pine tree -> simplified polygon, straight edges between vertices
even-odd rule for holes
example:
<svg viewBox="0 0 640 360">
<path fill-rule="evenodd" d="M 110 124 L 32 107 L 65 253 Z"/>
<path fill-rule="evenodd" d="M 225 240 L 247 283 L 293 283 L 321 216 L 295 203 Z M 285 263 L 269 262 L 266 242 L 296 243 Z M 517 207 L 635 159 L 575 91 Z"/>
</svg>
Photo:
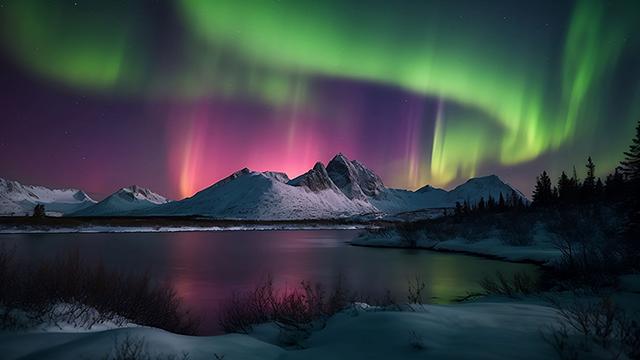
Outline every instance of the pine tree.
<svg viewBox="0 0 640 360">
<path fill-rule="evenodd" d="M 479 212 L 483 212 L 485 209 L 486 208 L 485 203 L 484 197 L 481 197 L 477 205 L 477 209 Z"/>
<path fill-rule="evenodd" d="M 458 201 L 457 200 L 455 204 L 454 215 L 459 216 L 461 216 L 463 213 L 463 208 L 462 204 Z"/>
<path fill-rule="evenodd" d="M 563 171 L 558 179 L 557 185 L 558 195 L 560 202 L 567 203 L 571 201 L 572 197 L 572 183 L 571 179 L 567 176 L 565 172 Z"/>
<path fill-rule="evenodd" d="M 613 200 L 618 199 L 623 192 L 624 182 L 624 177 L 621 171 L 621 167 L 617 167 L 612 174 L 609 174 L 605 180 L 605 194 L 609 200 Z"/>
<path fill-rule="evenodd" d="M 632 141 L 628 151 L 624 152 L 625 159 L 621 163 L 621 169 L 623 174 L 627 179 L 632 181 L 636 181 L 640 179 L 640 120 L 636 128 L 636 134 Z"/>
<path fill-rule="evenodd" d="M 594 196 L 598 198 L 601 198 L 604 193 L 604 185 L 601 179 L 599 178 L 598 178 L 595 185 L 594 190 Z"/>
<path fill-rule="evenodd" d="M 582 186 L 583 195 L 587 198 L 591 197 L 593 195 L 595 188 L 595 165 L 589 156 L 586 166 L 587 170 L 587 174 Z"/>
<path fill-rule="evenodd" d="M 498 202 L 498 210 L 501 211 L 505 210 L 506 206 L 505 200 L 503 195 L 501 191 Z"/>
<path fill-rule="evenodd" d="M 533 194 L 533 201 L 534 205 L 539 206 L 546 206 L 550 205 L 553 201 L 553 195 L 551 185 L 551 181 L 546 171 L 543 171 L 541 175 L 536 178 L 536 183 L 535 188 Z"/>
<path fill-rule="evenodd" d="M 628 151 L 624 152 L 625 159 L 621 163 L 621 171 L 625 178 L 628 184 L 624 184 L 625 205 L 628 211 L 627 218 L 627 223 L 623 232 L 623 238 L 625 239 L 627 247 L 627 255 L 632 259 L 640 255 L 640 120 L 636 128 L 636 134 L 632 141 Z"/>
<path fill-rule="evenodd" d="M 38 204 L 34 207 L 33 216 L 34 217 L 44 217 L 46 216 L 45 207 L 43 204 Z"/>
<path fill-rule="evenodd" d="M 462 207 L 463 214 L 468 215 L 470 213 L 471 209 L 471 208 L 468 201 L 466 199 L 463 204 L 463 209 Z"/>
<path fill-rule="evenodd" d="M 496 203 L 494 198 L 490 195 L 489 196 L 487 202 L 487 210 L 492 211 L 494 211 L 496 207 Z"/>
</svg>

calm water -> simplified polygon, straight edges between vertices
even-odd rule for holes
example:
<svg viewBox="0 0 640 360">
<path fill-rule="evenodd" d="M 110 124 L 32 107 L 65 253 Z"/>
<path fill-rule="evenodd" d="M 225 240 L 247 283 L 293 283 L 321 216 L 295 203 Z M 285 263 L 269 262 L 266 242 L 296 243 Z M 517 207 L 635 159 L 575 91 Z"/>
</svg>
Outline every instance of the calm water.
<svg viewBox="0 0 640 360">
<path fill-rule="evenodd" d="M 498 271 L 508 274 L 522 270 L 536 272 L 534 265 L 509 263 L 455 254 L 433 252 L 422 250 L 382 249 L 349 246 L 346 242 L 356 235 L 358 231 L 339 231 L 319 230 L 315 231 L 261 231 L 115 234 L 52 234 L 0 235 L 0 241 L 11 246 L 15 244 L 18 257 L 32 261 L 76 250 L 88 261 L 101 261 L 108 267 L 125 271 L 149 271 L 156 279 L 169 281 L 176 289 L 186 305 L 203 320 L 201 331 L 208 333 L 217 333 L 217 306 L 235 291 L 250 290 L 269 273 L 278 287 L 296 287 L 301 280 L 319 281 L 329 286 L 341 275 L 352 289 L 366 295 L 378 296 L 389 290 L 400 300 L 405 299 L 407 281 L 417 275 L 427 283 L 432 301 L 445 303 L 479 289 L 478 282 L 486 275 L 491 275 Z"/>
</svg>

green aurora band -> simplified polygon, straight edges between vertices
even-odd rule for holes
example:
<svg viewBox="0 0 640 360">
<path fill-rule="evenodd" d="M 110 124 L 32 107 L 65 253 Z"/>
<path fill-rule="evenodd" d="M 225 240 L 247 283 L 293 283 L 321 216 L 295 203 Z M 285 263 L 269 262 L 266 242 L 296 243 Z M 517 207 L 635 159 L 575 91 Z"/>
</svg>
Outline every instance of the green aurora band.
<svg viewBox="0 0 640 360">
<path fill-rule="evenodd" d="M 154 65 L 143 66 L 146 50 L 140 44 L 147 34 L 121 11 L 110 11 L 109 6 L 71 21 L 64 11 L 51 11 L 52 6 L 36 1 L 12 2 L 4 22 L 12 35 L 4 41 L 17 59 L 37 73 L 72 86 L 116 93 L 194 98 L 214 95 L 227 97 L 248 96 L 276 107 L 289 106 L 291 102 L 313 101 L 313 80 L 325 76 L 390 85 L 441 100 L 431 150 L 424 157 L 430 160 L 429 170 L 420 181 L 443 185 L 459 177 L 473 176 L 481 165 L 489 161 L 510 165 L 523 163 L 560 148 L 582 133 L 593 131 L 608 100 L 602 95 L 625 52 L 639 45 L 627 41 L 629 34 L 640 30 L 640 7 L 634 2 L 577 1 L 566 22 L 566 31 L 540 34 L 531 32 L 532 24 L 504 29 L 501 15 L 479 12 L 480 4 L 458 16 L 454 2 L 408 2 L 403 5 L 372 1 L 364 9 L 341 1 L 269 0 L 249 0 L 237 1 L 184 0 L 176 2 L 175 7 L 186 27 L 180 59 L 174 71 L 167 72 Z M 639 93 L 637 80 L 622 120 L 630 130 L 637 119 Z M 615 157 L 603 158 L 605 169 L 614 166 Z"/>
</svg>

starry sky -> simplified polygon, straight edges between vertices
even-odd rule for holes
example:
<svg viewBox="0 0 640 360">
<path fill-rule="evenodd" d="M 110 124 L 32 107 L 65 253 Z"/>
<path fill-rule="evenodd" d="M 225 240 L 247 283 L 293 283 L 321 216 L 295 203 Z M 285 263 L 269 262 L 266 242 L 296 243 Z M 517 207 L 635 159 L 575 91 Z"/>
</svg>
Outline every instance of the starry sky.
<svg viewBox="0 0 640 360">
<path fill-rule="evenodd" d="M 614 168 L 632 137 L 635 124 L 640 118 L 640 1 L 468 1 L 218 0 L 64 1 L 0 0 L 0 177 L 54 187 L 79 187 L 99 199 L 121 187 L 136 183 L 175 199 L 186 197 L 245 166 L 255 170 L 279 170 L 293 177 L 340 152 L 371 167 L 388 186 L 415 189 L 427 184 L 449 188 L 471 177 L 495 173 L 529 194 L 536 174 L 547 169 L 554 177 L 575 164 L 581 174 L 586 157 L 593 156 L 600 176 Z"/>
</svg>

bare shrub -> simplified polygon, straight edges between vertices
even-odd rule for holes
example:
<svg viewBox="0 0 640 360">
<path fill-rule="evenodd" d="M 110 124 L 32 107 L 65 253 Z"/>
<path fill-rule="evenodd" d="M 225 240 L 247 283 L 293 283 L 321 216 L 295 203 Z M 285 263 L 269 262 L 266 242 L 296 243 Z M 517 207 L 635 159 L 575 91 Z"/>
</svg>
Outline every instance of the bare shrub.
<svg viewBox="0 0 640 360">
<path fill-rule="evenodd" d="M 181 306 L 181 302 L 173 288 L 166 284 L 152 282 L 148 274 L 125 274 L 106 270 L 101 264 L 89 265 L 83 262 L 77 252 L 48 261 L 43 261 L 36 264 L 20 264 L 11 259 L 13 255 L 0 247 L 0 306 L 5 309 L 5 316 L 0 316 L 0 328 L 9 328 L 16 325 L 6 312 L 18 310 L 25 312 L 31 322 L 54 321 L 63 321 L 79 326 L 90 328 L 94 325 L 108 321 L 122 322 L 127 320 L 142 325 L 156 327 L 181 334 L 195 334 L 198 325 Z"/>
<path fill-rule="evenodd" d="M 315 329 L 323 327 L 330 316 L 346 308 L 355 301 L 355 295 L 348 291 L 342 278 L 338 279 L 330 291 L 326 291 L 324 287 L 318 283 L 313 284 L 306 281 L 301 282 L 298 288 L 279 291 L 274 290 L 273 280 L 269 277 L 252 291 L 244 293 L 236 293 L 220 310 L 219 324 L 225 332 L 249 333 L 255 324 L 270 322 L 274 323 L 281 329 L 280 340 L 285 345 L 298 345 Z"/>
<path fill-rule="evenodd" d="M 485 294 L 506 296 L 513 298 L 522 295 L 528 295 L 536 293 L 540 291 L 540 287 L 538 281 L 526 272 L 514 272 L 511 278 L 506 277 L 502 272 L 498 271 L 494 278 L 486 277 L 480 281 L 480 286 L 484 289 Z"/>
<path fill-rule="evenodd" d="M 565 210 L 555 214 L 555 221 L 549 221 L 549 230 L 555 235 L 554 246 L 561 252 L 561 256 L 553 265 L 549 272 L 550 277 L 567 288 L 584 287 L 597 291 L 603 288 L 617 285 L 618 275 L 625 272 L 624 257 L 624 251 L 619 240 L 617 227 L 597 209 L 593 208 L 580 209 Z"/>
<path fill-rule="evenodd" d="M 146 341 L 143 337 L 138 337 L 127 334 L 122 342 L 116 337 L 114 340 L 114 346 L 111 352 L 102 359 L 105 360 L 189 360 L 189 353 L 184 353 L 179 356 L 174 354 L 159 354 L 152 356 L 148 349 Z"/>
<path fill-rule="evenodd" d="M 597 300 L 581 297 L 577 293 L 569 303 L 556 299 L 549 299 L 558 312 L 560 319 L 557 324 L 542 334 L 544 338 L 556 351 L 562 359 L 578 359 L 582 353 L 589 353 L 595 351 L 603 351 L 607 353 L 613 358 L 618 358 L 623 354 L 632 359 L 640 359 L 640 328 L 637 321 L 637 316 L 631 317 L 622 308 L 618 307 L 610 297 L 603 297 Z"/>
<path fill-rule="evenodd" d="M 413 279 L 408 280 L 407 300 L 409 304 L 423 304 L 424 302 L 423 297 L 423 293 L 426 288 L 426 285 L 417 274 Z"/>
</svg>

